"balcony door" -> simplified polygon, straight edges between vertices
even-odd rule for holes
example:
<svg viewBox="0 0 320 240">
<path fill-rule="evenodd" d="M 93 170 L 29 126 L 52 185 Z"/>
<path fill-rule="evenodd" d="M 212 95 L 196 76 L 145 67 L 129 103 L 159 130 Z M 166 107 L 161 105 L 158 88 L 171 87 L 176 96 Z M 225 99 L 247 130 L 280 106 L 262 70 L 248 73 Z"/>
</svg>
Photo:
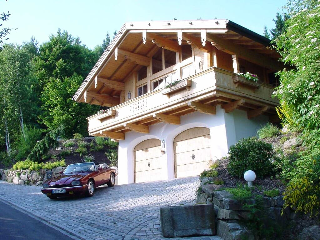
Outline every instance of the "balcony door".
<svg viewBox="0 0 320 240">
<path fill-rule="evenodd" d="M 211 142 L 210 131 L 208 128 L 200 127 L 195 127 L 197 128 L 192 128 L 185 131 L 176 136 L 173 143 L 174 145 L 174 165 L 175 177 L 179 178 L 199 175 L 202 171 L 208 168 L 212 164 L 211 149 L 210 151 Z"/>
</svg>

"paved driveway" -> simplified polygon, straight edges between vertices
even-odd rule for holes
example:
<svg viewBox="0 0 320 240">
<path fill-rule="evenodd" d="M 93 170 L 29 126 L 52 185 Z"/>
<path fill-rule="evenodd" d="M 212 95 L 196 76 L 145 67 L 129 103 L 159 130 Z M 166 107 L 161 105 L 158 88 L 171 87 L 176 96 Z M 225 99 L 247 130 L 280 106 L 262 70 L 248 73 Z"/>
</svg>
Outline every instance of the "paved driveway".
<svg viewBox="0 0 320 240">
<path fill-rule="evenodd" d="M 198 177 L 192 177 L 190 178 L 178 179 L 170 181 L 165 181 L 124 185 L 116 186 L 112 188 L 107 187 L 98 189 L 92 198 L 86 198 L 55 200 L 51 200 L 40 192 L 41 187 L 33 186 L 25 186 L 10 184 L 6 182 L 0 181 L 0 199 L 7 202 L 55 227 L 67 232 L 76 239 L 163 239 L 161 233 L 159 218 L 160 206 L 193 204 L 195 200 L 195 194 L 199 184 Z M 206 238 L 196 238 L 199 239 L 219 239 L 214 237 Z"/>
</svg>

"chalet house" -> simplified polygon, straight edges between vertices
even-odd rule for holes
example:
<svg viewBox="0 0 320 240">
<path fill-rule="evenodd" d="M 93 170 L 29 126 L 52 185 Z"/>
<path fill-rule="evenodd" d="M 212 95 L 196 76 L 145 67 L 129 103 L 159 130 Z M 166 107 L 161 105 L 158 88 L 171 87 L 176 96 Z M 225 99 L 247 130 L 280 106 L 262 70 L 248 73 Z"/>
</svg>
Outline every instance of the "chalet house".
<svg viewBox="0 0 320 240">
<path fill-rule="evenodd" d="M 119 184 L 165 180 L 198 175 L 214 161 L 226 155 L 230 146 L 235 144 L 240 139 L 256 135 L 257 130 L 269 121 L 274 121 L 277 117 L 275 107 L 279 101 L 271 96 L 276 83 L 275 72 L 282 68 L 277 60 L 280 56 L 269 45 L 269 40 L 231 21 L 230 20 L 213 20 L 177 21 L 153 21 L 125 23 L 98 61 L 73 97 L 75 101 L 109 107 L 88 118 L 90 136 L 105 136 L 119 141 L 118 163 L 119 175 Z M 257 75 L 256 81 L 249 80 L 240 74 L 248 72 Z"/>
</svg>

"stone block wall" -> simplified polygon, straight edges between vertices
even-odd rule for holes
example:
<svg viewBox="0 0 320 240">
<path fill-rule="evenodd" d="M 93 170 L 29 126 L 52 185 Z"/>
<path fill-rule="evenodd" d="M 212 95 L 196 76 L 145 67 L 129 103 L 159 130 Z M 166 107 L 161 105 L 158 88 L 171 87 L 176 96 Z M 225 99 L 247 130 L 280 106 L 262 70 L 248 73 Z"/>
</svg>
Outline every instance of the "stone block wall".
<svg viewBox="0 0 320 240">
<path fill-rule="evenodd" d="M 6 170 L 0 169 L 0 180 L 6 181 L 11 183 L 23 185 L 41 185 L 44 181 L 53 177 L 57 177 L 58 176 L 62 173 L 65 168 L 63 167 L 58 167 L 51 170 L 49 170 L 41 169 L 40 171 L 20 170 Z"/>
<path fill-rule="evenodd" d="M 223 191 L 215 190 L 220 187 L 211 184 L 201 185 L 201 188 L 198 193 L 197 200 L 197 204 L 213 204 L 216 216 L 216 227 L 217 235 L 226 240 L 245 239 L 252 240 L 256 239 L 253 232 L 249 229 L 244 226 L 246 226 L 245 222 L 250 219 L 252 215 L 250 213 L 247 209 L 244 209 L 244 204 L 249 205 L 253 205 L 256 201 L 253 199 L 249 199 L 244 202 L 235 200 L 229 192 L 222 190 Z M 273 198 L 267 197 L 263 197 L 263 212 L 264 216 L 267 216 L 264 223 L 266 227 L 275 227 L 282 229 L 286 229 L 296 218 L 296 214 L 288 209 L 286 209 L 282 215 L 282 210 L 284 202 L 282 196 L 278 196 Z"/>
</svg>

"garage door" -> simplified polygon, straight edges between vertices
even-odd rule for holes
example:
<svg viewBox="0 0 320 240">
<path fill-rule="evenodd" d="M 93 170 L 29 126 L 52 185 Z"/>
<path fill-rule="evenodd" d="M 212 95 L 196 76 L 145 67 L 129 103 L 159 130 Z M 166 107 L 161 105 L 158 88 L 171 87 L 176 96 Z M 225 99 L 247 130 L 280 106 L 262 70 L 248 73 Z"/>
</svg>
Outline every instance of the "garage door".
<svg viewBox="0 0 320 240">
<path fill-rule="evenodd" d="M 210 138 L 210 131 L 208 128 L 196 127 L 185 131 L 176 136 L 174 140 L 175 170 L 175 177 L 178 178 L 198 175 L 204 170 L 208 168 L 212 163 L 211 153 L 210 146 L 211 143 Z"/>
<path fill-rule="evenodd" d="M 162 157 L 163 155 L 161 151 L 161 144 L 160 140 L 156 139 L 150 139 L 140 143 L 134 148 L 135 156 L 135 166 L 134 170 L 135 182 L 148 182 L 160 180 L 164 180 L 163 168 L 163 164 Z"/>
</svg>

